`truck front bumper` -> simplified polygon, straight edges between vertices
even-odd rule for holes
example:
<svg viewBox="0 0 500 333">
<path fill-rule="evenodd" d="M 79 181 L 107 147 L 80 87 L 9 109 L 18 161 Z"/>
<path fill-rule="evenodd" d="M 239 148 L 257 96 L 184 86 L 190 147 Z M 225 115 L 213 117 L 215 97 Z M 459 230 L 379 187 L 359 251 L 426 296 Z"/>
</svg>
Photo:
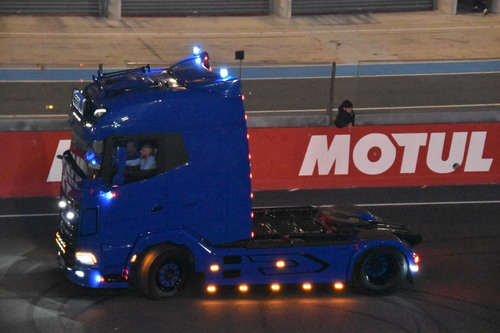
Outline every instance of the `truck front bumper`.
<svg viewBox="0 0 500 333">
<path fill-rule="evenodd" d="M 127 277 L 120 275 L 103 275 L 99 268 L 89 266 L 80 264 L 70 265 L 66 262 L 60 252 L 59 252 L 56 260 L 58 265 L 64 272 L 67 278 L 72 282 L 78 285 L 91 288 L 129 288 L 129 283 Z"/>
</svg>

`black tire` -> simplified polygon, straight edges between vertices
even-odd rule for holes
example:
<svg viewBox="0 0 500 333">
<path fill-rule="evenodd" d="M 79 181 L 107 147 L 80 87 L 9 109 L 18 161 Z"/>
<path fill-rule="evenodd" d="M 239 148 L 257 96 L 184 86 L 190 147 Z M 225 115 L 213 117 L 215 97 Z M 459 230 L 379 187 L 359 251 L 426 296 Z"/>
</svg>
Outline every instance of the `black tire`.
<svg viewBox="0 0 500 333">
<path fill-rule="evenodd" d="M 141 263 L 138 275 L 138 282 L 140 290 L 149 297 L 156 299 L 162 299 L 171 297 L 182 291 L 188 283 L 192 274 L 192 267 L 188 255 L 182 250 L 173 246 L 165 246 L 150 250 L 144 257 Z"/>
<path fill-rule="evenodd" d="M 355 265 L 352 278 L 354 285 L 359 292 L 370 295 L 380 295 L 392 293 L 404 278 L 406 271 L 406 260 L 400 251 L 390 247 L 378 247 L 369 250 L 361 255 Z"/>
</svg>

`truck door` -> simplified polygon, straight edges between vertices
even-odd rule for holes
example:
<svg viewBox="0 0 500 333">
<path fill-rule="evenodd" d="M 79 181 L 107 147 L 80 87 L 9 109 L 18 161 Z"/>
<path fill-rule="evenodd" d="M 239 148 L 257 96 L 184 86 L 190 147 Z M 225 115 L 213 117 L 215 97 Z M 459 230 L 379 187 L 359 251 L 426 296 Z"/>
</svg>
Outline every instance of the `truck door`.
<svg viewBox="0 0 500 333">
<path fill-rule="evenodd" d="M 132 136 L 115 138 L 107 146 L 113 153 L 108 155 L 108 164 L 109 172 L 106 180 L 109 190 L 100 194 L 99 217 L 99 232 L 101 246 L 106 256 L 114 256 L 118 255 L 122 258 L 126 258 L 131 245 L 136 241 L 137 237 L 143 234 L 164 228 L 166 224 L 166 181 L 163 172 L 165 168 L 164 158 L 164 141 L 161 136 Z"/>
</svg>

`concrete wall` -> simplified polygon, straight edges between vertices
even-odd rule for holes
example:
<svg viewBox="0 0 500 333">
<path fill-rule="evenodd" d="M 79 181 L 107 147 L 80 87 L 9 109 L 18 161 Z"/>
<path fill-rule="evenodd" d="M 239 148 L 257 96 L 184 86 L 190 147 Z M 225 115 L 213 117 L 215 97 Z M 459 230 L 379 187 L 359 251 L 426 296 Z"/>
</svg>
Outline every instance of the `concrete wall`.
<svg viewBox="0 0 500 333">
<path fill-rule="evenodd" d="M 437 0 L 437 9 L 442 12 L 447 14 L 451 14 L 453 15 L 457 13 L 457 0 Z"/>
<path fill-rule="evenodd" d="M 278 17 L 287 19 L 291 18 L 292 4 L 292 0 L 270 0 L 272 1 L 271 8 L 271 14 L 278 16 Z"/>
<path fill-rule="evenodd" d="M 99 5 L 100 15 L 109 19 L 116 20 L 120 20 L 121 18 L 121 0 L 99 0 Z"/>
<path fill-rule="evenodd" d="M 107 18 L 115 20 L 121 19 L 121 4 L 122 0 L 99 0 L 100 15 Z M 290 19 L 292 11 L 292 0 L 270 0 L 270 6 L 271 14 L 286 19 Z M 454 15 L 457 13 L 457 0 L 435 0 L 436 9 L 444 13 Z M 489 8 L 492 13 L 500 13 L 500 0 L 489 0 Z"/>
</svg>

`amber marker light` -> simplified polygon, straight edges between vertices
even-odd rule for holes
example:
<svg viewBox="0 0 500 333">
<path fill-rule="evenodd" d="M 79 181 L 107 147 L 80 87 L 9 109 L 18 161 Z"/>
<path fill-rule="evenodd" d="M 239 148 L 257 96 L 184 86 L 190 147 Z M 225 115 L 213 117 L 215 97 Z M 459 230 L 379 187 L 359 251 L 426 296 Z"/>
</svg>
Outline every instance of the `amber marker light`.
<svg viewBox="0 0 500 333">
<path fill-rule="evenodd" d="M 271 290 L 274 291 L 279 291 L 280 289 L 280 285 L 278 284 L 272 284 L 271 286 Z"/>
<path fill-rule="evenodd" d="M 249 290 L 248 285 L 240 285 L 239 287 L 239 291 L 242 292 L 247 292 Z"/>
<path fill-rule="evenodd" d="M 285 261 L 281 260 L 276 262 L 276 267 L 280 268 L 284 268 L 285 266 Z"/>
<path fill-rule="evenodd" d="M 207 289 L 207 292 L 211 293 L 215 293 L 217 289 L 216 286 L 212 285 L 208 286 L 207 285 L 206 291 Z"/>
<path fill-rule="evenodd" d="M 307 291 L 312 290 L 312 285 L 309 283 L 303 283 L 302 286 L 303 289 Z"/>
<path fill-rule="evenodd" d="M 213 264 L 215 265 L 211 265 L 210 267 L 210 269 L 212 272 L 216 272 L 219 271 L 219 265 Z"/>
<path fill-rule="evenodd" d="M 55 109 L 54 108 L 54 105 L 46 105 L 46 109 L 51 110 Z"/>
<path fill-rule="evenodd" d="M 337 282 L 333 284 L 335 290 L 342 290 L 344 288 L 344 284 L 340 282 Z"/>
<path fill-rule="evenodd" d="M 138 255 L 134 254 L 131 259 L 130 262 L 133 263 L 137 260 L 137 256 Z"/>
</svg>

